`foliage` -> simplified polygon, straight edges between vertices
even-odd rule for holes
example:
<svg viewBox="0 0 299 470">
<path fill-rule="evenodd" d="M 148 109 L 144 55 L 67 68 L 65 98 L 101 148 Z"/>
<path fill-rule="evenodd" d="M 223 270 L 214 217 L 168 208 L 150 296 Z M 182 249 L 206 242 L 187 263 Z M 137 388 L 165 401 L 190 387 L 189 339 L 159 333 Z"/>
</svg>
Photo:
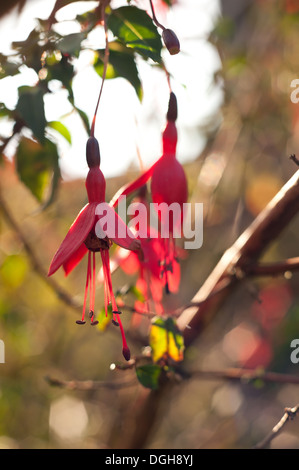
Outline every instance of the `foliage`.
<svg viewBox="0 0 299 470">
<path fill-rule="evenodd" d="M 81 32 L 68 34 L 63 36 L 55 31 L 55 15 L 50 17 L 48 21 L 38 20 L 37 26 L 31 31 L 26 40 L 12 43 L 13 52 L 9 55 L 1 54 L 1 79 L 21 72 L 23 65 L 37 73 L 37 83 L 33 86 L 19 86 L 19 98 L 15 109 L 9 110 L 1 103 L 1 116 L 9 119 L 14 130 L 13 135 L 22 135 L 27 129 L 31 131 L 31 138 L 37 140 L 43 147 L 43 152 L 39 156 L 43 163 L 54 175 L 51 193 L 53 201 L 57 188 L 57 159 L 53 157 L 46 136 L 48 128 L 53 128 L 69 141 L 70 133 L 62 123 L 56 124 L 46 121 L 44 106 L 45 95 L 51 94 L 51 82 L 55 80 L 60 82 L 60 86 L 67 90 L 69 101 L 82 120 L 88 134 L 90 132 L 88 119 L 84 112 L 75 105 L 72 86 L 73 80 L 76 74 L 76 61 L 79 57 L 81 51 L 89 49 L 84 43 L 100 21 L 100 11 L 97 6 L 83 15 L 77 15 L 76 19 L 81 28 Z M 142 87 L 138 73 L 137 56 L 161 65 L 162 61 L 161 55 L 162 41 L 155 25 L 147 13 L 143 10 L 134 6 L 126 6 L 114 9 L 107 7 L 108 21 L 108 27 L 114 38 L 110 43 L 110 63 L 106 79 L 123 77 L 131 83 L 140 99 L 142 95 Z M 47 186 L 42 187 L 36 179 L 40 178 L 37 172 L 24 168 L 28 164 L 24 158 L 22 173 L 32 172 L 31 178 L 20 178 L 40 201 L 45 197 Z M 94 50 L 94 68 L 98 74 L 102 75 L 103 67 L 103 49 Z M 60 8 L 73 2 L 56 2 L 53 13 L 57 13 Z M 12 136 L 7 138 L 3 137 L 2 154 Z M 53 145 L 57 146 L 57 142 L 53 140 Z M 57 148 L 53 153 L 59 153 Z"/>
</svg>

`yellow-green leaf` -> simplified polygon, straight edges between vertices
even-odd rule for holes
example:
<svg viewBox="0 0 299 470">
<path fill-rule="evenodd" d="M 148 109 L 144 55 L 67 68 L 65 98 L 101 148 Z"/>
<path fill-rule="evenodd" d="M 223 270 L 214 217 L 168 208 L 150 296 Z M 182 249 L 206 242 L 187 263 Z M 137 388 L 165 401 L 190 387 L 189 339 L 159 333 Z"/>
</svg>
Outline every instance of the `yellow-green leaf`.
<svg viewBox="0 0 299 470">
<path fill-rule="evenodd" d="M 5 258 L 0 269 L 1 277 L 2 281 L 6 285 L 11 288 L 17 288 L 23 283 L 28 270 L 28 264 L 27 260 L 24 256 L 20 255 L 10 255 Z"/>
<path fill-rule="evenodd" d="M 184 342 L 183 337 L 175 322 L 173 318 L 161 319 L 163 318 L 158 318 L 153 320 L 151 327 L 150 334 L 150 344 L 152 351 L 152 355 L 154 362 L 158 362 L 160 359 L 165 358 L 165 359 L 170 358 L 176 362 L 182 361 L 184 356 L 183 357 L 184 347 Z"/>
</svg>

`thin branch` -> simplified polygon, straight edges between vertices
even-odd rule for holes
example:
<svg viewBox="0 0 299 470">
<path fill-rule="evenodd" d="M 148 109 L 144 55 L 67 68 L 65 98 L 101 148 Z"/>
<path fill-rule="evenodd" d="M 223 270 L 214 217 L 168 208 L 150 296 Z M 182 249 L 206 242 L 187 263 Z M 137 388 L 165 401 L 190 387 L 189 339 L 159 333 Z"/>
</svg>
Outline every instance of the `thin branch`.
<svg viewBox="0 0 299 470">
<path fill-rule="evenodd" d="M 261 372 L 254 369 L 230 368 L 229 369 L 219 370 L 197 370 L 189 372 L 183 372 L 177 371 L 176 378 L 184 379 L 217 380 L 233 381 L 245 383 L 249 383 L 256 380 L 261 380 L 266 383 L 275 383 L 299 385 L 299 377 L 294 375 L 271 372 Z M 118 389 L 135 385 L 137 384 L 135 374 L 133 380 L 119 381 L 95 381 L 91 380 L 81 381 L 73 380 L 67 381 L 52 377 L 47 376 L 45 379 L 51 386 L 55 386 L 71 390 L 87 391 L 96 390 L 103 388 Z M 141 355 L 130 360 L 129 362 L 122 365 L 118 365 L 114 364 L 114 368 L 118 370 L 125 371 L 133 369 L 136 367 L 139 361 L 151 360 L 150 356 Z"/>
<path fill-rule="evenodd" d="M 260 442 L 255 446 L 254 445 L 254 449 L 263 449 L 269 446 L 269 445 L 273 439 L 279 435 L 289 421 L 291 418 L 291 420 L 295 418 L 297 413 L 299 410 L 299 404 L 292 408 L 285 408 L 285 412 L 284 414 L 278 423 L 274 426 L 269 434 Z"/>
<path fill-rule="evenodd" d="M 266 383 L 273 383 L 288 384 L 299 385 L 299 376 L 288 374 L 284 374 L 273 372 L 265 372 L 254 369 L 232 368 L 228 368 L 230 369 L 218 370 L 219 371 L 214 370 L 190 371 L 190 377 L 195 378 L 206 380 L 225 380 L 241 382 L 247 383 L 256 380 L 261 380 Z"/>
<path fill-rule="evenodd" d="M 152 2 L 152 0 L 149 0 L 150 5 L 152 13 L 154 23 L 163 30 L 165 30 L 165 28 L 157 19 Z"/>
<path fill-rule="evenodd" d="M 299 270 L 299 257 L 295 257 L 277 263 L 261 264 L 252 265 L 245 268 L 245 274 L 249 276 L 270 276 L 283 275 L 287 272 L 291 272 Z"/>
<path fill-rule="evenodd" d="M 290 160 L 292 160 L 298 167 L 299 165 L 299 159 L 295 156 L 297 155 L 293 154 L 291 156 L 290 154 L 290 158 L 289 156 Z"/>
<path fill-rule="evenodd" d="M 109 49 L 108 34 L 108 30 L 107 23 L 105 15 L 105 10 L 106 6 L 110 3 L 110 0 L 102 0 L 101 11 L 102 20 L 104 25 L 105 37 L 105 49 L 104 62 L 102 79 L 100 91 L 98 97 L 96 106 L 92 122 L 91 131 L 90 133 L 93 138 L 94 135 L 95 123 L 96 121 L 97 113 L 102 93 L 107 71 L 109 59 Z"/>
<path fill-rule="evenodd" d="M 83 381 L 73 380 L 67 381 L 56 378 L 50 377 L 45 377 L 45 379 L 49 385 L 54 386 L 68 390 L 77 391 L 95 391 L 100 389 L 105 388 L 116 390 L 121 389 L 127 387 L 136 386 L 137 382 L 136 377 L 132 380 L 114 381 L 97 381 L 89 380 Z"/>
</svg>

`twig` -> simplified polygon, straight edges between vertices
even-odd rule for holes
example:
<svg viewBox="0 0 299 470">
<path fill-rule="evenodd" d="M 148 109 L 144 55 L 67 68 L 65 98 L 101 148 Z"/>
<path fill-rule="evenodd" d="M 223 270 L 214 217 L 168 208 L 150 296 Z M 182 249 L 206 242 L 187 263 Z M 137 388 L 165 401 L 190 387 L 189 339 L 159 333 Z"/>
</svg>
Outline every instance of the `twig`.
<svg viewBox="0 0 299 470">
<path fill-rule="evenodd" d="M 249 276 L 274 276 L 283 274 L 294 271 L 299 270 L 299 257 L 295 257 L 277 263 L 261 264 L 252 265 L 245 268 L 245 274 Z"/>
<path fill-rule="evenodd" d="M 78 391 L 95 391 L 104 388 L 112 389 L 117 390 L 122 388 L 129 387 L 136 385 L 137 383 L 136 376 L 134 380 L 116 381 L 96 381 L 90 380 L 82 381 L 74 380 L 66 381 L 51 377 L 45 377 L 45 379 L 49 384 L 49 385 L 58 387 L 63 388 L 67 390 Z"/>
<path fill-rule="evenodd" d="M 295 156 L 297 155 L 293 154 L 291 156 L 290 154 L 290 158 L 289 156 L 290 160 L 292 160 L 298 167 L 299 165 L 299 159 Z"/>
<path fill-rule="evenodd" d="M 165 28 L 157 19 L 152 2 L 152 0 L 149 0 L 150 5 L 152 13 L 154 23 L 163 30 L 165 30 Z"/>
<path fill-rule="evenodd" d="M 285 408 L 285 412 L 284 414 L 278 423 L 274 426 L 269 434 L 260 442 L 255 446 L 254 445 L 254 449 L 263 449 L 269 446 L 269 445 L 273 439 L 279 435 L 281 431 L 282 431 L 289 420 L 295 418 L 297 413 L 299 409 L 299 404 L 292 408 Z"/>
<path fill-rule="evenodd" d="M 294 375 L 260 371 L 255 369 L 230 368 L 228 369 L 220 370 L 216 371 L 212 370 L 207 370 L 197 371 L 190 372 L 190 377 L 202 379 L 207 380 L 223 380 L 249 382 L 256 380 L 261 380 L 266 383 L 279 383 L 288 384 L 299 385 L 299 376 Z"/>
<path fill-rule="evenodd" d="M 105 10 L 106 6 L 110 3 L 110 0 L 102 0 L 101 5 L 101 10 L 102 20 L 104 25 L 105 35 L 105 50 L 102 80 L 100 90 L 98 97 L 94 114 L 92 122 L 90 135 L 93 137 L 94 136 L 95 124 L 99 105 L 102 93 L 107 71 L 109 59 L 109 52 L 108 31 L 107 22 L 105 16 Z"/>
</svg>

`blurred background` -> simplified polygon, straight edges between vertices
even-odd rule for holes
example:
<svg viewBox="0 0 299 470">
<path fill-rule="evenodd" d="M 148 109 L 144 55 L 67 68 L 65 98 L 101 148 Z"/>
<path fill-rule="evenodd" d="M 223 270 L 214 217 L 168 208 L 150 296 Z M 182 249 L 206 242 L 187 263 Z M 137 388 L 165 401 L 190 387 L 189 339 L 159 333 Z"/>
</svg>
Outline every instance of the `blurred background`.
<svg viewBox="0 0 299 470">
<path fill-rule="evenodd" d="M 179 105 L 179 139 L 178 158 L 184 165 L 189 185 L 189 201 L 204 203 L 204 245 L 181 262 L 182 276 L 180 292 L 164 299 L 166 308 L 180 308 L 191 300 L 223 254 L 297 169 L 288 156 L 297 152 L 299 105 L 291 101 L 291 81 L 298 78 L 298 39 L 299 1 L 223 1 L 177 0 L 169 10 L 161 3 L 159 13 L 165 24 L 175 30 L 181 41 L 182 54 L 166 59 Z M 71 144 L 59 139 L 59 161 L 63 178 L 54 202 L 41 212 L 39 202 L 19 179 L 14 162 L 15 142 L 7 146 L 0 170 L 2 215 L 0 229 L 0 337 L 5 343 L 5 364 L 0 363 L 0 448 L 124 448 L 134 448 L 135 443 L 124 438 L 129 426 L 142 426 L 148 418 L 137 411 L 148 391 L 138 383 L 134 370 L 120 370 L 110 365 L 121 363 L 120 339 L 113 329 L 81 328 L 75 324 L 79 312 L 60 299 L 37 270 L 47 272 L 50 261 L 69 227 L 86 200 L 84 177 L 87 171 L 84 158 L 86 133 L 78 116 L 62 116 L 69 113 L 68 102 L 63 109 L 63 89 L 46 97 L 47 120 L 61 120 L 72 132 Z M 154 449 L 251 448 L 264 437 L 281 418 L 284 407 L 298 404 L 298 385 L 267 383 L 262 380 L 232 382 L 204 379 L 194 373 L 191 377 L 167 388 L 151 402 L 154 421 L 140 446 Z M 287 273 L 284 277 L 249 279 L 233 293 L 185 354 L 181 367 L 187 371 L 216 370 L 237 367 L 278 372 L 298 376 L 299 366 L 290 361 L 290 342 L 299 335 L 298 273 Z M 167 83 L 162 72 L 142 62 L 140 72 L 144 96 L 141 104 L 130 84 L 119 78 L 106 82 L 99 113 L 97 134 L 101 145 L 103 171 L 107 178 L 107 201 L 119 187 L 139 175 L 139 152 L 145 167 L 158 158 L 167 102 Z M 91 118 L 101 78 L 89 71 L 85 54 L 78 58 L 78 73 L 73 83 L 77 105 Z M 0 29 L 7 42 L 24 39 L 22 15 L 48 17 L 54 5 L 39 10 L 41 2 L 28 0 L 21 14 L 13 9 L 2 16 Z M 263 261 L 274 262 L 298 255 L 299 221 L 297 217 L 263 256 Z M 37 77 L 24 70 L 25 75 L 0 79 L 0 100 L 10 110 L 16 105 L 18 85 L 32 85 Z M 86 266 L 81 264 L 67 279 L 58 271 L 54 280 L 78 303 L 82 303 Z M 148 323 L 142 321 L 137 328 L 128 312 L 124 320 L 133 354 L 139 354 L 147 344 Z M 295 418 L 271 444 L 271 448 L 299 448 L 299 424 Z M 107 385 L 94 390 L 80 391 L 49 385 L 46 376 L 63 381 L 101 381 Z M 112 282 L 117 289 L 135 281 L 117 269 Z M 3 116 L 0 127 L 3 138 L 13 130 L 10 120 Z M 20 231 L 29 243 L 39 267 L 28 257 Z M 99 285 L 95 302 L 100 310 L 103 305 L 103 288 Z M 61 9 L 63 28 L 72 21 L 63 19 L 72 14 Z M 124 301 L 132 306 L 135 299 L 128 294 Z M 30 32 L 34 26 L 25 20 Z"/>
</svg>

